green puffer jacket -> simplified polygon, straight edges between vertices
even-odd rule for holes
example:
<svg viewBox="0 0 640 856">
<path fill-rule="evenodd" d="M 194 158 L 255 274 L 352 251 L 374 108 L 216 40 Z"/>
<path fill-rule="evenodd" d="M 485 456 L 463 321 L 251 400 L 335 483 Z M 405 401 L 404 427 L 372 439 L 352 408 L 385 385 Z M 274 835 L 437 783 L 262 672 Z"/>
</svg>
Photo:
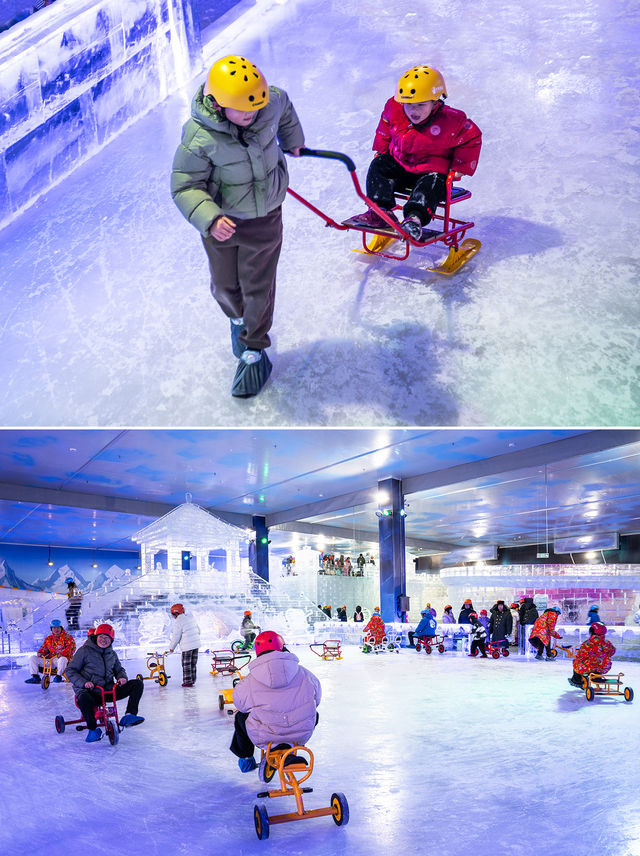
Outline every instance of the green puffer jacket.
<svg viewBox="0 0 640 856">
<path fill-rule="evenodd" d="M 265 216 L 283 203 L 288 183 L 288 173 L 283 151 L 304 145 L 304 135 L 293 105 L 284 91 L 270 85 L 268 104 L 258 111 L 254 121 L 248 128 L 241 128 L 226 120 L 220 111 L 212 108 L 204 101 L 203 86 L 197 92 L 192 103 L 192 118 L 183 126 L 182 141 L 174 158 L 171 183 L 172 197 L 185 218 L 206 237 L 214 219 L 223 214 L 243 220 Z"/>
<path fill-rule="evenodd" d="M 104 649 L 100 648 L 91 636 L 76 652 L 67 666 L 66 675 L 68 679 L 72 684 L 76 693 L 83 689 L 85 682 L 91 681 L 97 686 L 110 689 L 118 678 L 127 678 L 126 672 L 122 666 L 116 653 L 111 645 Z"/>
</svg>

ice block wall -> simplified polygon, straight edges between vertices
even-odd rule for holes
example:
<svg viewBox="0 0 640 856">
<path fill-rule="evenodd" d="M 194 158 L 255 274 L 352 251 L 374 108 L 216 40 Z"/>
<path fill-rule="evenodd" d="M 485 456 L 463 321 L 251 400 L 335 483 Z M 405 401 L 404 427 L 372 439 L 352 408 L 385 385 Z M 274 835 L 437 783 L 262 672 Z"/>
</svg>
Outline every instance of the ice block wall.
<svg viewBox="0 0 640 856">
<path fill-rule="evenodd" d="M 201 70 L 202 59 L 199 0 L 61 0 L 0 34 L 0 228 L 53 185 L 106 144 L 113 136 Z"/>
</svg>

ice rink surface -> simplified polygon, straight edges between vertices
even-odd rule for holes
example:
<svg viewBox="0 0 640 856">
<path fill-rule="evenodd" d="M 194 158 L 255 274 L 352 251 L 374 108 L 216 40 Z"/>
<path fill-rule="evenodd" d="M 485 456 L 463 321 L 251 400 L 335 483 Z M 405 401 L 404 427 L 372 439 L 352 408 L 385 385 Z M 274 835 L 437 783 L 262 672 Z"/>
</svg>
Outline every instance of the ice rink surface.
<svg viewBox="0 0 640 856">
<path fill-rule="evenodd" d="M 115 748 L 105 740 L 89 746 L 71 725 L 61 736 L 53 728 L 56 713 L 72 719 L 73 695 L 69 684 L 52 684 L 48 691 L 23 683 L 27 669 L 0 673 L 0 760 L 2 772 L 2 816 L 0 850 L 5 856 L 102 853 L 114 856 L 181 854 L 189 855 L 278 853 L 290 856 L 367 856 L 374 852 L 529 856 L 533 853 L 612 856 L 640 855 L 640 698 L 629 704 L 618 697 L 587 702 L 583 693 L 569 688 L 570 660 L 537 663 L 514 656 L 498 661 L 472 660 L 461 654 L 428 655 L 405 649 L 398 654 L 364 655 L 356 646 L 346 647 L 343 661 L 323 662 L 303 646 L 292 649 L 321 680 L 323 688 L 319 725 L 309 743 L 316 765 L 305 802 L 307 809 L 328 805 L 332 792 L 343 791 L 349 801 L 350 823 L 339 829 L 328 816 L 272 827 L 269 840 L 258 842 L 252 821 L 256 793 L 265 788 L 255 773 L 241 774 L 228 748 L 233 729 L 231 717 L 218 709 L 217 696 L 231 679 L 209 676 L 209 659 L 201 653 L 196 688 L 182 690 L 179 654 L 169 657 L 171 678 L 164 689 L 147 680 L 140 710 L 146 722 L 123 732 Z M 640 664 L 614 660 L 612 671 L 625 673 L 624 683 L 640 690 Z M 270 814 L 294 810 L 294 799 L 287 797 L 268 801 Z M 130 677 L 142 668 L 142 660 L 125 660 Z"/>
<path fill-rule="evenodd" d="M 290 197 L 284 202 L 285 238 L 279 273 L 270 382 L 256 401 L 234 401 L 229 394 L 236 363 L 230 352 L 228 323 L 209 295 L 207 262 L 198 236 L 176 210 L 167 191 L 171 164 L 198 80 L 157 106 L 0 233 L 0 425 L 223 425 L 636 425 L 640 404 L 639 367 L 638 139 L 633 124 L 638 111 L 638 45 L 640 7 L 629 0 L 544 0 L 532 6 L 507 0 L 497 9 L 491 0 L 397 0 L 391 5 L 365 0 L 350 5 L 322 0 L 290 0 L 258 6 L 241 27 L 209 46 L 210 58 L 233 52 L 245 53 L 293 97 L 310 147 L 336 149 L 354 158 L 363 185 L 378 117 L 400 74 L 418 62 L 443 70 L 451 105 L 468 113 L 484 131 L 484 146 L 476 176 L 463 182 L 474 194 L 456 210 L 477 223 L 470 235 L 484 242 L 480 254 L 453 278 L 439 277 L 424 269 L 444 256 L 440 251 L 414 251 L 404 263 L 356 255 L 360 235 L 326 229 L 321 220 Z M 290 159 L 291 186 L 339 221 L 363 209 L 342 164 Z"/>
</svg>

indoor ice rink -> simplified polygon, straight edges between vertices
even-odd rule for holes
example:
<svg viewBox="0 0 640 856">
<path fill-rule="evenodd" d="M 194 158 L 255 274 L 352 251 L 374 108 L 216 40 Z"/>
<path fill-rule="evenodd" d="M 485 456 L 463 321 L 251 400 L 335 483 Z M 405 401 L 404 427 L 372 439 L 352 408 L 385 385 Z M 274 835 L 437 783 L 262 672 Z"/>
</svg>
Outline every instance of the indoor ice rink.
<svg viewBox="0 0 640 856">
<path fill-rule="evenodd" d="M 7 181 L 21 213 L 4 212 L 6 225 L 0 232 L 0 352 L 0 420 L 4 425 L 135 426 L 378 425 L 634 425 L 638 410 L 638 363 L 637 136 L 632 126 L 638 105 L 638 6 L 629 0 L 581 3 L 545 0 L 529 7 L 518 1 L 465 3 L 458 0 L 395 0 L 392 6 L 366 0 L 348 4 L 326 0 L 243 0 L 203 32 L 201 68 L 178 63 L 174 83 L 143 68 L 128 87 L 136 94 L 139 117 L 130 118 L 118 92 L 102 104 L 107 131 L 120 121 L 120 132 L 90 149 L 74 137 L 93 72 L 84 53 L 79 62 L 84 76 L 74 89 L 76 66 L 61 69 L 65 53 L 48 41 L 39 56 L 47 100 L 77 97 L 78 108 L 23 167 L 23 144 L 8 126 Z M 229 395 L 236 363 L 230 351 L 228 322 L 210 297 L 207 263 L 197 232 L 183 219 L 168 194 L 171 165 L 192 98 L 211 62 L 231 51 L 245 54 L 292 97 L 311 148 L 338 150 L 353 158 L 363 185 L 381 110 L 404 70 L 423 62 L 442 70 L 449 91 L 447 103 L 467 113 L 484 132 L 478 171 L 465 184 L 473 196 L 456 207 L 476 225 L 468 235 L 483 242 L 479 254 L 452 278 L 425 270 L 447 254 L 437 249 L 414 250 L 405 262 L 359 255 L 360 234 L 326 229 L 322 220 L 291 197 L 284 202 L 285 237 L 279 269 L 269 384 L 255 400 L 237 401 Z M 346 170 L 340 163 L 288 158 L 291 187 L 339 222 L 363 209 Z M 131 10 L 133 30 L 161 18 L 161 0 L 137 0 L 120 5 L 104 0 L 109 9 Z M 13 117 L 19 75 L 12 60 L 0 75 L 5 112 Z M 34 202 L 25 171 L 31 169 L 40 188 L 67 163 L 78 166 Z M 82 23 L 71 36 L 96 53 L 96 76 L 101 73 L 105 51 L 93 47 Z M 89 0 L 59 0 L 43 13 L 62 17 L 66 5 Z M 12 30 L 0 35 L 0 56 L 12 47 Z M 49 164 L 41 159 L 58 147 L 61 154 Z"/>
<path fill-rule="evenodd" d="M 372 851 L 460 853 L 532 852 L 637 856 L 639 849 L 638 701 L 619 695 L 587 695 L 568 685 L 573 661 L 561 645 L 576 647 L 588 638 L 587 610 L 596 605 L 616 651 L 609 674 L 622 674 L 620 687 L 640 688 L 639 432 L 635 430 L 500 430 L 440 429 L 205 431 L 47 429 L 0 431 L 1 492 L 0 507 L 0 717 L 3 800 L 0 853 L 44 855 L 54 848 L 72 856 L 92 850 L 116 854 L 213 853 L 366 854 Z M 234 721 L 219 695 L 232 687 L 233 674 L 223 667 L 247 607 L 261 629 L 274 629 L 323 686 L 318 725 L 308 743 L 315 760 L 304 809 L 327 808 L 336 792 L 347 798 L 349 821 L 338 826 L 330 815 L 271 825 L 265 840 L 256 837 L 253 806 L 264 803 L 268 816 L 296 811 L 293 797 L 257 797 L 275 786 L 259 781 L 258 772 L 241 773 L 230 747 Z M 89 745 L 70 723 L 58 734 L 55 718 L 76 719 L 69 683 L 25 684 L 29 661 L 57 617 L 81 645 L 98 624 L 110 621 L 126 675 L 146 677 L 139 711 L 144 723 Z M 555 659 L 538 661 L 525 641 L 487 662 L 470 658 L 463 623 L 443 624 L 443 608 L 451 603 L 455 617 L 468 597 L 477 611 L 521 599 L 561 610 Z M 168 650 L 173 602 L 181 602 L 199 623 L 202 638 L 195 686 L 183 688 L 179 653 L 164 656 L 164 686 L 153 680 L 145 655 Z M 358 604 L 368 619 L 378 604 L 395 649 L 363 652 L 362 626 L 351 620 Z M 428 602 L 435 609 L 444 651 L 420 652 L 406 644 Z M 67 578 L 82 591 L 80 614 L 68 615 Z M 340 660 L 319 657 L 330 638 L 340 643 Z M 237 654 L 233 665 L 246 676 L 248 655 Z M 349 621 L 336 620 L 336 608 L 345 604 Z"/>
</svg>

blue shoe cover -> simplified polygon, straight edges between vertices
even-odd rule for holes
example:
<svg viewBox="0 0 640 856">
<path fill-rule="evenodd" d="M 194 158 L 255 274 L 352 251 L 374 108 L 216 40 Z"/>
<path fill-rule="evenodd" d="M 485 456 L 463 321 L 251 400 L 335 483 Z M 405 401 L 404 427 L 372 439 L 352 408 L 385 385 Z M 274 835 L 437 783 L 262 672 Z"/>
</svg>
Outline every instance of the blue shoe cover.
<svg viewBox="0 0 640 856">
<path fill-rule="evenodd" d="M 100 727 L 93 730 L 89 730 L 86 739 L 86 743 L 91 743 L 99 741 L 102 737 L 102 731 Z"/>
<path fill-rule="evenodd" d="M 30 677 L 31 678 L 25 680 L 25 683 L 32 684 L 40 684 L 41 680 L 39 675 L 34 675 Z"/>
<path fill-rule="evenodd" d="M 54 682 L 59 683 L 63 681 L 62 676 L 58 675 L 55 675 L 53 679 Z"/>
<path fill-rule="evenodd" d="M 249 398 L 258 394 L 266 383 L 272 371 L 272 365 L 265 351 L 261 351 L 259 359 L 255 362 L 248 364 L 240 358 L 232 386 L 232 396 L 239 398 Z"/>
<path fill-rule="evenodd" d="M 257 765 L 255 760 L 253 756 L 249 758 L 238 758 L 238 765 L 240 769 L 243 773 L 246 773 L 256 769 Z"/>
<path fill-rule="evenodd" d="M 127 727 L 134 726 L 140 724 L 144 722 L 144 718 L 130 713 L 126 713 L 119 721 L 120 725 L 123 727 Z"/>
</svg>

